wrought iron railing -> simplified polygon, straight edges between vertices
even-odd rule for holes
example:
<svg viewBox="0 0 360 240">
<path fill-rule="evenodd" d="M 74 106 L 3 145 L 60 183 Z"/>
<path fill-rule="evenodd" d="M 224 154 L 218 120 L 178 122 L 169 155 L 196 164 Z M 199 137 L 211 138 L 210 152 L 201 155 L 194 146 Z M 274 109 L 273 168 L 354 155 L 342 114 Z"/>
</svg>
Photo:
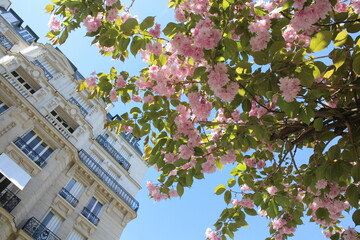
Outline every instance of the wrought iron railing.
<svg viewBox="0 0 360 240">
<path fill-rule="evenodd" d="M 68 101 L 73 104 L 79 107 L 81 115 L 82 114 L 85 118 L 88 114 L 88 111 L 74 98 L 72 96 Z"/>
<path fill-rule="evenodd" d="M 62 188 L 62 189 L 59 193 L 60 197 L 61 196 L 75 208 L 78 203 L 79 202 L 77 198 L 72 195 L 69 191 L 64 188 Z"/>
<path fill-rule="evenodd" d="M 22 229 L 26 232 L 32 237 L 37 240 L 61 240 L 58 236 L 49 229 L 38 220 L 34 217 L 32 217 L 26 222 Z"/>
<path fill-rule="evenodd" d="M 81 213 L 82 213 L 82 215 L 86 218 L 92 223 L 96 226 L 97 226 L 99 221 L 100 221 L 98 217 L 88 209 L 85 206 L 84 208 Z"/>
<path fill-rule="evenodd" d="M 14 142 L 15 145 L 21 149 L 24 153 L 26 155 L 40 167 L 44 167 L 46 163 L 46 159 L 42 158 L 33 148 L 34 147 L 29 146 L 26 142 L 19 137 Z"/>
<path fill-rule="evenodd" d="M 8 189 L 6 189 L 1 193 L 0 194 L 0 206 L 4 208 L 4 209 L 10 213 L 19 203 L 21 200 L 13 193 Z"/>
<path fill-rule="evenodd" d="M 79 152 L 79 156 L 82 162 L 91 170 L 111 189 L 128 205 L 135 211 L 137 211 L 139 207 L 139 203 L 135 199 L 108 173 L 84 150 L 80 150 Z"/>
<path fill-rule="evenodd" d="M 131 165 L 113 146 L 106 140 L 106 138 L 100 135 L 96 138 L 96 139 L 99 144 L 118 162 L 124 169 L 128 171 Z"/>
<path fill-rule="evenodd" d="M 135 137 L 131 134 L 126 134 L 123 132 L 122 131 L 120 135 L 133 147 L 133 149 L 141 155 L 143 154 L 142 150 L 140 148 L 139 144 L 137 143 L 138 139 L 135 143 L 132 139 Z"/>
<path fill-rule="evenodd" d="M 6 50 L 10 50 L 14 44 L 14 43 L 11 42 L 4 34 L 0 32 L 0 43 Z"/>
<path fill-rule="evenodd" d="M 34 59 L 33 64 L 41 68 L 44 72 L 45 77 L 49 80 L 53 78 L 53 76 L 46 68 L 39 60 L 35 60 Z"/>
</svg>

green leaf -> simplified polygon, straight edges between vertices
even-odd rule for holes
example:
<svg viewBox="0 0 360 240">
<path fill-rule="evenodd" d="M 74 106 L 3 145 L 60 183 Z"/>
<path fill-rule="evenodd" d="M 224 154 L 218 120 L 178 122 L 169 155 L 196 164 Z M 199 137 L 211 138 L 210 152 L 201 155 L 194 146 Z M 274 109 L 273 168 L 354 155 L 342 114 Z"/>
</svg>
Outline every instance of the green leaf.
<svg viewBox="0 0 360 240">
<path fill-rule="evenodd" d="M 65 42 L 68 37 L 68 31 L 66 30 L 64 30 L 59 39 L 59 44 L 61 44 L 65 43 Z"/>
<path fill-rule="evenodd" d="M 138 24 L 137 20 L 134 18 L 130 18 L 126 20 L 126 22 L 121 25 L 121 29 L 124 33 L 126 35 L 132 35 L 133 32 Z"/>
<path fill-rule="evenodd" d="M 154 25 L 154 21 L 155 17 L 149 16 L 145 18 L 140 25 L 140 29 L 143 30 L 144 30 L 153 26 Z"/>
<path fill-rule="evenodd" d="M 233 187 L 236 183 L 236 182 L 235 178 L 232 178 L 227 181 L 229 182 L 227 182 L 229 187 Z"/>
<path fill-rule="evenodd" d="M 353 177 L 354 181 L 355 182 L 356 182 L 360 181 L 360 165 L 358 164 L 354 166 L 353 166 L 351 170 L 351 176 Z"/>
<path fill-rule="evenodd" d="M 360 209 L 359 209 L 355 211 L 352 216 L 352 219 L 355 224 L 355 226 L 356 226 L 360 225 Z"/>
<path fill-rule="evenodd" d="M 257 216 L 258 215 L 256 211 L 253 209 L 248 208 L 244 208 L 245 213 L 251 216 Z"/>
<path fill-rule="evenodd" d="M 340 47 L 344 45 L 346 42 L 348 35 L 347 31 L 345 30 L 340 32 L 339 32 L 335 38 L 334 42 L 334 46 L 336 47 Z"/>
<path fill-rule="evenodd" d="M 230 190 L 227 190 L 224 195 L 224 200 L 228 205 L 230 203 L 231 199 L 231 195 L 232 195 Z"/>
<path fill-rule="evenodd" d="M 357 74 L 359 77 L 360 73 L 360 54 L 356 54 L 353 59 L 352 68 L 356 75 Z"/>
<path fill-rule="evenodd" d="M 214 191 L 216 195 L 220 195 L 221 194 L 226 190 L 226 186 L 225 186 L 221 184 L 222 185 L 218 185 L 215 189 Z"/>
<path fill-rule="evenodd" d="M 119 39 L 118 37 L 119 50 L 122 52 L 126 50 L 130 42 L 130 38 L 126 37 L 120 37 Z"/>
<path fill-rule="evenodd" d="M 139 50 L 145 47 L 146 43 L 145 45 L 145 40 L 138 36 L 135 36 L 132 41 L 130 46 L 130 50 L 133 55 L 136 56 Z"/>
<path fill-rule="evenodd" d="M 321 131 L 321 130 L 323 126 L 323 119 L 321 118 L 316 118 L 314 121 L 314 127 L 316 131 Z"/>
<path fill-rule="evenodd" d="M 320 219 L 325 219 L 329 218 L 329 213 L 327 209 L 325 208 L 319 208 L 315 211 L 317 212 L 315 213 L 317 218 Z"/>
<path fill-rule="evenodd" d="M 184 192 L 184 188 L 182 184 L 180 183 L 178 183 L 176 188 L 177 192 L 180 197 L 182 196 Z"/>
<path fill-rule="evenodd" d="M 327 47 L 330 43 L 332 39 L 332 31 L 323 31 L 315 34 L 310 43 L 310 47 L 311 52 L 315 52 L 320 51 Z"/>
<path fill-rule="evenodd" d="M 54 10 L 55 6 L 51 4 L 48 4 L 48 6 L 47 4 L 45 8 L 46 12 L 46 13 L 50 13 L 54 11 L 52 10 Z"/>
</svg>

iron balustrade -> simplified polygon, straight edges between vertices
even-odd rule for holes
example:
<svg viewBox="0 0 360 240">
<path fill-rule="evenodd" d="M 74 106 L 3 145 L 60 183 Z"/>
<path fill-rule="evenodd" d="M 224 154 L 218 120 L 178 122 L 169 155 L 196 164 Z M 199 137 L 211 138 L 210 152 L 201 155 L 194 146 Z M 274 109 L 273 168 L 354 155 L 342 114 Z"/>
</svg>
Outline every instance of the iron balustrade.
<svg viewBox="0 0 360 240">
<path fill-rule="evenodd" d="M 0 206 L 4 208 L 4 209 L 10 213 L 11 213 L 12 210 L 18 205 L 21 200 L 12 192 L 8 189 L 6 189 L 1 193 L 0 194 Z"/>
<path fill-rule="evenodd" d="M 39 60 L 35 60 L 34 59 L 33 64 L 36 66 L 40 67 L 44 72 L 45 77 L 49 80 L 53 78 L 53 76 L 45 67 Z"/>
<path fill-rule="evenodd" d="M 46 160 L 40 156 L 37 152 L 23 140 L 19 137 L 14 142 L 14 144 L 22 150 L 25 155 L 26 155 L 34 162 L 40 167 L 43 168 L 46 164 Z"/>
<path fill-rule="evenodd" d="M 130 133 L 126 134 L 123 132 L 122 131 L 120 135 L 133 147 L 133 149 L 141 155 L 143 155 L 142 151 L 139 146 L 137 142 L 139 140 L 134 141 L 131 139 L 136 138 Z"/>
<path fill-rule="evenodd" d="M 87 152 L 82 149 L 82 150 L 79 151 L 79 156 L 82 162 L 97 176 L 111 189 L 131 208 L 135 211 L 137 211 L 139 207 L 139 203 L 135 199 L 135 198 L 130 195 L 116 180 L 99 165 Z"/>
<path fill-rule="evenodd" d="M 88 111 L 74 98 L 72 96 L 68 101 L 73 104 L 79 107 L 81 115 L 82 114 L 85 118 L 88 114 Z"/>
<path fill-rule="evenodd" d="M 62 189 L 59 193 L 60 197 L 61 196 L 75 208 L 78 203 L 79 202 L 77 198 L 72 195 L 69 191 L 64 188 L 62 188 Z"/>
<path fill-rule="evenodd" d="M 98 223 L 100 220 L 95 214 L 91 212 L 88 208 L 84 207 L 84 208 L 81 213 L 82 213 L 82 215 L 86 218 L 92 223 L 96 226 L 98 225 Z"/>
<path fill-rule="evenodd" d="M 22 229 L 26 232 L 32 237 L 37 240 L 61 240 L 58 236 L 49 229 L 38 220 L 34 217 L 32 217 L 26 222 Z"/>
<path fill-rule="evenodd" d="M 14 44 L 14 43 L 11 42 L 4 34 L 0 32 L 0 43 L 6 50 L 10 50 Z"/>
<path fill-rule="evenodd" d="M 96 138 L 96 139 L 99 144 L 118 162 L 124 169 L 128 171 L 131 165 L 113 146 L 106 140 L 106 138 L 100 135 Z"/>
</svg>

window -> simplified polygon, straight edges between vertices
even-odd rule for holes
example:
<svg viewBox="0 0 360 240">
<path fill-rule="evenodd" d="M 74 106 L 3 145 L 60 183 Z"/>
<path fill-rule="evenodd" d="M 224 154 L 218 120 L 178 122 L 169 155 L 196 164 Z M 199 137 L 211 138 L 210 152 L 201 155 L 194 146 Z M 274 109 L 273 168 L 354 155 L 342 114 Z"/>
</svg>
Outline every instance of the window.
<svg viewBox="0 0 360 240">
<path fill-rule="evenodd" d="M 22 151 L 40 167 L 44 166 L 46 159 L 51 155 L 54 150 L 47 145 L 34 131 L 30 131 L 22 137 L 16 140 L 15 143 Z"/>
<path fill-rule="evenodd" d="M 2 113 L 9 108 L 5 103 L 0 100 L 0 115 Z"/>
<path fill-rule="evenodd" d="M 65 128 L 71 133 L 75 132 L 74 131 L 74 129 L 70 126 L 69 125 L 54 109 L 52 112 L 51 110 L 51 115 Z"/>
<path fill-rule="evenodd" d="M 89 202 L 87 206 L 83 208 L 82 215 L 85 217 L 93 224 L 94 224 L 96 227 L 99 221 L 99 220 L 98 216 L 100 215 L 103 205 L 97 199 L 93 197 Z"/>
<path fill-rule="evenodd" d="M 0 194 L 6 189 L 10 190 L 11 192 L 15 194 L 19 191 L 18 187 L 12 183 L 9 179 L 0 172 Z"/>
<path fill-rule="evenodd" d="M 14 71 L 10 73 L 13 75 L 13 76 L 20 84 L 21 85 L 28 90 L 31 94 L 35 93 L 37 89 L 36 89 L 23 79 L 18 73 L 19 72 Z"/>
<path fill-rule="evenodd" d="M 99 216 L 102 208 L 103 206 L 104 205 L 100 203 L 96 198 L 92 197 L 92 198 L 89 202 L 86 208 L 92 213 L 96 216 Z"/>
<path fill-rule="evenodd" d="M 72 230 L 68 236 L 67 236 L 66 240 L 85 240 L 86 238 L 84 237 L 79 233 L 75 230 Z"/>
<path fill-rule="evenodd" d="M 83 191 L 84 190 L 84 186 L 80 183 L 76 181 L 76 180 L 72 178 L 65 187 L 61 190 L 59 194 L 68 202 L 75 208 L 78 202 L 78 199 Z"/>
<path fill-rule="evenodd" d="M 60 227 L 63 221 L 63 219 L 55 214 L 51 211 L 49 211 L 45 216 L 41 222 L 41 223 L 32 235 L 33 239 L 53 239 L 54 236 Z"/>
</svg>

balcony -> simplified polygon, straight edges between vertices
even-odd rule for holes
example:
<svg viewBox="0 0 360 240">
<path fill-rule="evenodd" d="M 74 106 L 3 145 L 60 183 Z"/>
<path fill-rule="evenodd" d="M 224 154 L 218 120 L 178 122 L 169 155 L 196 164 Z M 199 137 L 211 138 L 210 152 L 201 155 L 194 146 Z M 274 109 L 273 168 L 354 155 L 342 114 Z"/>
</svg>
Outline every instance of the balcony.
<svg viewBox="0 0 360 240">
<path fill-rule="evenodd" d="M 26 222 L 22 229 L 32 237 L 35 239 L 40 240 L 61 240 L 57 235 L 47 228 L 47 227 L 40 223 L 41 222 L 34 217 L 32 217 Z"/>
<path fill-rule="evenodd" d="M 83 216 L 87 219 L 93 224 L 96 226 L 98 225 L 99 219 L 99 218 L 88 209 L 85 206 L 84 208 L 81 213 L 82 213 Z"/>
<path fill-rule="evenodd" d="M 8 189 L 6 189 L 1 193 L 0 194 L 0 206 L 10 213 L 11 213 L 12 210 L 18 205 L 21 200 L 13 193 Z"/>
<path fill-rule="evenodd" d="M 138 139 L 134 137 L 131 133 L 126 134 L 123 132 L 122 131 L 120 135 L 133 147 L 133 149 L 141 155 L 143 155 L 142 150 L 141 150 L 139 145 L 138 143 Z"/>
<path fill-rule="evenodd" d="M 21 149 L 24 153 L 26 155 L 34 162 L 40 167 L 43 168 L 46 164 L 46 159 L 42 158 L 36 151 L 23 140 L 21 138 L 17 138 L 14 142 L 15 145 Z"/>
<path fill-rule="evenodd" d="M 10 50 L 14 44 L 3 34 L 0 31 L 0 43 L 6 50 Z"/>
<path fill-rule="evenodd" d="M 65 138 L 69 138 L 74 130 L 63 121 L 61 123 L 57 118 L 57 113 L 52 113 L 55 111 L 52 111 L 51 114 L 45 116 L 46 119 L 62 134 Z"/>
<path fill-rule="evenodd" d="M 139 203 L 121 186 L 118 182 L 103 169 L 90 155 L 83 150 L 80 150 L 79 153 L 80 160 L 97 176 L 113 191 L 132 209 L 135 211 L 137 211 L 139 207 Z"/>
<path fill-rule="evenodd" d="M 85 118 L 88 114 L 88 111 L 74 98 L 72 96 L 68 101 L 73 104 L 79 107 L 81 115 L 82 114 Z"/>
<path fill-rule="evenodd" d="M 118 162 L 124 169 L 128 171 L 131 165 L 113 146 L 106 140 L 106 138 L 100 135 L 96 138 L 96 139 L 99 144 Z"/>
<path fill-rule="evenodd" d="M 27 98 L 32 94 L 36 91 L 34 90 L 30 88 L 30 89 L 26 87 L 13 77 L 6 73 L 3 73 L 2 76 L 17 90 L 26 98 Z"/>
<path fill-rule="evenodd" d="M 75 198 L 69 191 L 64 188 L 62 188 L 62 189 L 59 193 L 60 196 L 62 197 L 74 207 L 78 204 L 78 199 Z"/>
<path fill-rule="evenodd" d="M 44 72 L 45 77 L 49 80 L 53 78 L 53 76 L 46 68 L 39 60 L 34 60 L 32 63 L 36 66 L 42 69 Z"/>
</svg>

